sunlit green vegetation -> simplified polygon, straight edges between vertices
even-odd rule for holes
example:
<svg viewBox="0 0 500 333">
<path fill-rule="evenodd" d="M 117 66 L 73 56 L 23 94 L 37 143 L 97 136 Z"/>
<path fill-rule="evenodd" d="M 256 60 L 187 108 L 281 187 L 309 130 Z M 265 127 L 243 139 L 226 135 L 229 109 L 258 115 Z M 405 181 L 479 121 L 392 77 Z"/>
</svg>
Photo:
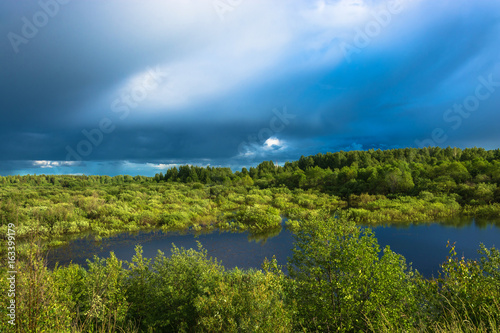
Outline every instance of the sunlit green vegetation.
<svg viewBox="0 0 500 333">
<path fill-rule="evenodd" d="M 500 254 L 495 248 L 481 248 L 482 260 L 474 261 L 457 258 L 452 244 L 450 254 L 443 264 L 443 273 L 437 279 L 426 279 L 408 265 L 403 257 L 391 251 L 389 247 L 381 250 L 372 231 L 358 227 L 340 214 L 336 218 L 320 217 L 302 221 L 296 228 L 296 239 L 293 256 L 288 264 L 289 275 L 285 275 L 275 259 L 263 262 L 262 269 L 242 270 L 237 269 L 227 270 L 214 259 L 209 257 L 201 245 L 197 250 L 173 248 L 169 257 L 159 251 L 155 258 L 143 258 L 141 246 L 136 247 L 136 253 L 130 262 L 118 260 L 113 253 L 107 258 L 94 257 L 85 268 L 75 264 L 48 270 L 43 261 L 43 256 L 38 245 L 32 242 L 27 253 L 18 264 L 18 278 L 16 290 L 16 332 L 276 332 L 366 332 L 496 332 L 500 317 Z M 3 278 L 0 283 L 0 294 L 5 305 L 8 282 Z M 2 330 L 12 328 L 4 319 L 0 324 Z M 6 309 L 3 305 L 0 310 L 2 318 L 6 318 Z"/>
<path fill-rule="evenodd" d="M 25 242 L 18 247 L 17 314 L 15 331 L 20 332 L 279 332 L 369 331 L 498 332 L 500 321 L 500 253 L 495 249 L 480 248 L 482 258 L 479 262 L 457 257 L 452 244 L 439 278 L 427 279 L 406 264 L 405 259 L 388 248 L 381 249 L 370 230 L 356 226 L 383 223 L 419 223 L 459 216 L 500 217 L 500 150 L 425 148 L 319 154 L 277 166 L 269 161 L 252 168 L 234 172 L 227 168 L 180 166 L 153 177 L 135 176 L 67 176 L 33 175 L 0 177 L 0 234 L 6 235 L 8 222 L 16 225 L 16 237 Z M 160 252 L 155 258 L 143 258 L 140 246 L 131 262 L 120 261 L 112 253 L 109 258 L 94 258 L 87 268 L 74 264 L 49 270 L 43 260 L 44 245 L 59 245 L 66 235 L 76 235 L 90 231 L 102 237 L 114 232 L 153 228 L 167 230 L 211 228 L 249 230 L 254 233 L 279 227 L 284 217 L 296 236 L 294 254 L 289 263 L 264 262 L 261 270 L 227 270 L 202 249 L 174 249 L 169 257 Z M 0 283 L 1 315 L 5 320 L 8 282 L 3 278 Z M 2 319 L 0 331 L 13 328 Z M 7 269 L 3 261 L 0 268 L 3 277 Z M 288 276 L 278 264 L 287 266 Z M 5 257 L 6 246 L 0 252 Z"/>
<path fill-rule="evenodd" d="M 4 234 L 7 223 L 14 221 L 18 229 L 18 236 L 23 237 L 34 231 L 52 242 L 58 236 L 90 231 L 104 236 L 114 231 L 129 231 L 141 228 L 160 227 L 166 230 L 209 227 L 248 229 L 256 231 L 279 226 L 283 217 L 298 220 L 315 216 L 341 208 L 349 211 L 353 220 L 361 224 L 400 222 L 423 222 L 461 215 L 500 218 L 500 150 L 437 148 L 411 149 L 385 150 L 329 153 L 306 157 L 279 167 L 271 162 L 264 162 L 254 168 L 233 172 L 228 168 L 184 166 L 170 169 L 153 177 L 135 176 L 60 176 L 34 175 L 0 177 L 0 219 L 2 226 L 0 231 Z"/>
</svg>

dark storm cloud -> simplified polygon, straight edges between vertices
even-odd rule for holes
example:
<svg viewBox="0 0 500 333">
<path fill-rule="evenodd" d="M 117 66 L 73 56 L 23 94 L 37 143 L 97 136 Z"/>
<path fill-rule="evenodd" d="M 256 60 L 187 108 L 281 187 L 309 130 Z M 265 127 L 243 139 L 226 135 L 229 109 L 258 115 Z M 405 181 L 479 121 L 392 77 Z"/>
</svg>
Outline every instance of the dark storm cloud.
<svg viewBox="0 0 500 333">
<path fill-rule="evenodd" d="M 190 1 L 120 1 L 98 2 L 43 0 L 39 2 L 1 2 L 0 7 L 0 67 L 0 143 L 0 173 L 5 174 L 40 170 L 67 173 L 114 173 L 138 170 L 149 174 L 171 164 L 184 163 L 239 166 L 255 164 L 264 159 L 292 160 L 304 155 L 336 150 L 405 147 L 430 138 L 437 127 L 447 137 L 436 144 L 497 148 L 498 107 L 500 103 L 500 61 L 500 4 L 494 0 L 484 2 L 411 0 L 399 1 L 401 10 L 395 11 L 365 47 L 356 44 L 359 34 L 390 8 L 394 1 L 318 1 L 314 3 L 297 0 L 290 3 L 246 2 L 222 14 L 215 10 L 210 1 L 200 4 Z M 480 78 L 487 79 L 493 77 L 493 92 L 466 118 L 451 122 L 445 120 L 446 111 L 474 94 Z M 12 32 L 22 37 L 27 20 L 32 24 L 43 8 L 57 9 L 27 42 L 12 46 Z M 276 111 L 285 109 L 292 116 L 283 123 L 276 123 Z M 356 47 L 356 51 L 346 55 L 341 48 L 342 42 Z M 152 71 L 162 73 L 148 87 L 146 83 Z M 51 163 L 80 159 L 86 163 L 73 164 Z"/>
</svg>

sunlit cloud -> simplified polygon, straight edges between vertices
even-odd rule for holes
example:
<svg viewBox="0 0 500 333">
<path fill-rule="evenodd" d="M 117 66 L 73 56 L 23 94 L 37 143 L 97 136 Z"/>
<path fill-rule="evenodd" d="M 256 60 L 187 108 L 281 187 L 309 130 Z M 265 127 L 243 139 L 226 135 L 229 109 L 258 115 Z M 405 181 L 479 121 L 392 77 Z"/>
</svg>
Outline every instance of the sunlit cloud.
<svg viewBox="0 0 500 333">
<path fill-rule="evenodd" d="M 284 142 L 279 140 L 278 138 L 272 137 L 271 137 L 264 142 L 263 148 L 267 150 L 274 149 L 280 149 L 285 147 Z"/>
<path fill-rule="evenodd" d="M 246 163 L 251 163 L 256 160 L 263 160 L 280 156 L 288 149 L 288 146 L 284 140 L 274 137 L 270 137 L 262 144 L 254 143 L 250 143 L 244 146 L 243 150 L 235 158 L 240 159 L 240 163 L 243 165 Z"/>
<path fill-rule="evenodd" d="M 56 161 L 40 160 L 36 160 L 38 161 L 33 161 L 32 164 L 34 167 L 45 168 L 46 168 L 69 167 L 78 165 L 81 162 L 71 161 Z"/>
<path fill-rule="evenodd" d="M 179 164 L 165 164 L 161 163 L 157 164 L 151 163 L 146 163 L 147 166 L 152 168 L 157 169 L 165 170 L 170 168 L 179 166 Z"/>
</svg>

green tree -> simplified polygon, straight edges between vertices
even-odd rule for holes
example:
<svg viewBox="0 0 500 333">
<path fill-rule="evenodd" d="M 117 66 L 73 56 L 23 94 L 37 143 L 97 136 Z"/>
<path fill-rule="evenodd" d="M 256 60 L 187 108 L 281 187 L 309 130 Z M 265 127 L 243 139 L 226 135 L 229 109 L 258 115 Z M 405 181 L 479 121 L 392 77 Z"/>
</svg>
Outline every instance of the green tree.
<svg viewBox="0 0 500 333">
<path fill-rule="evenodd" d="M 415 308 L 414 286 L 411 281 L 413 272 L 407 269 L 404 258 L 394 253 L 388 247 L 384 251 L 383 257 L 379 259 L 380 250 L 376 239 L 370 230 L 363 230 L 341 218 L 303 220 L 297 231 L 293 254 L 288 267 L 291 277 L 295 279 L 294 295 L 298 305 L 298 323 L 313 331 L 364 331 L 391 326 L 409 328 L 412 324 L 411 313 Z"/>
<path fill-rule="evenodd" d="M 391 193 L 398 193 L 400 192 L 404 193 L 412 189 L 414 186 L 413 180 L 411 174 L 407 169 L 408 165 L 406 163 L 402 163 L 399 167 L 397 166 L 386 166 L 385 179 L 387 186 Z"/>
</svg>

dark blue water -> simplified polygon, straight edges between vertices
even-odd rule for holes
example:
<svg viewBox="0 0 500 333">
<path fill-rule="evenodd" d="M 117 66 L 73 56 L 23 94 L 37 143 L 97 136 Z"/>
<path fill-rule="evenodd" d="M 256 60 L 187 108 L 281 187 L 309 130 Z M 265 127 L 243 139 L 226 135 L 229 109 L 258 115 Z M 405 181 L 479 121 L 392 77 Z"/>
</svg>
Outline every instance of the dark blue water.
<svg viewBox="0 0 500 333">
<path fill-rule="evenodd" d="M 119 259 L 130 261 L 135 253 L 135 246 L 139 244 L 143 247 L 143 257 L 154 258 L 160 249 L 168 257 L 172 248 L 172 244 L 179 248 L 196 248 L 199 241 L 207 251 L 208 255 L 215 258 L 228 269 L 237 267 L 242 269 L 253 268 L 260 268 L 265 258 L 271 259 L 274 255 L 277 259 L 279 265 L 286 265 L 287 258 L 292 255 L 293 237 L 292 233 L 284 227 L 261 235 L 253 235 L 246 232 L 221 232 L 217 231 L 207 234 L 197 234 L 193 232 L 171 232 L 153 231 L 149 232 L 143 231 L 135 233 L 122 233 L 96 242 L 91 235 L 87 237 L 71 241 L 67 244 L 49 251 L 48 256 L 49 267 L 53 267 L 57 261 L 61 265 L 65 265 L 71 262 L 86 266 L 86 259 L 90 259 L 95 255 L 107 258 L 112 250 Z"/>
<path fill-rule="evenodd" d="M 92 235 L 71 241 L 66 245 L 51 250 L 48 254 L 49 267 L 53 267 L 57 261 L 61 265 L 67 265 L 70 261 L 83 265 L 95 255 L 106 258 L 112 250 L 119 259 L 130 261 L 135 252 L 134 248 L 138 244 L 142 245 L 145 257 L 153 258 L 159 249 L 168 256 L 173 242 L 177 247 L 196 248 L 198 240 L 211 256 L 216 258 L 227 268 L 259 268 L 266 257 L 270 259 L 274 254 L 280 265 L 286 265 L 287 259 L 292 255 L 293 235 L 288 229 L 282 228 L 265 234 L 252 235 L 247 232 L 235 233 L 217 231 L 205 234 L 153 231 L 143 231 L 135 233 L 122 233 L 97 242 Z M 393 251 L 406 257 L 407 263 L 412 263 L 412 267 L 416 269 L 426 277 L 437 276 L 441 263 L 445 261 L 450 249 L 446 247 L 447 241 L 456 242 L 456 251 L 458 255 L 478 259 L 477 251 L 481 242 L 488 247 L 500 245 L 500 227 L 496 224 L 485 221 L 479 222 L 469 219 L 423 225 L 391 226 L 381 226 L 372 228 L 382 248 L 389 245 Z"/>
<path fill-rule="evenodd" d="M 411 225 L 403 227 L 389 226 L 391 227 L 377 227 L 372 229 L 376 236 L 381 247 L 390 246 L 391 250 L 404 256 L 408 264 L 412 262 L 412 267 L 427 277 L 437 277 L 440 266 L 446 259 L 449 254 L 450 248 L 445 247 L 448 241 L 452 244 L 456 242 L 455 250 L 458 257 L 463 257 L 473 259 L 479 259 L 477 251 L 481 242 L 488 247 L 496 246 L 496 248 L 500 247 L 500 227 L 495 223 L 484 222 L 478 223 L 474 220 L 469 220 L 465 224 L 462 220 L 458 225 L 452 222 L 448 224 Z"/>
</svg>

